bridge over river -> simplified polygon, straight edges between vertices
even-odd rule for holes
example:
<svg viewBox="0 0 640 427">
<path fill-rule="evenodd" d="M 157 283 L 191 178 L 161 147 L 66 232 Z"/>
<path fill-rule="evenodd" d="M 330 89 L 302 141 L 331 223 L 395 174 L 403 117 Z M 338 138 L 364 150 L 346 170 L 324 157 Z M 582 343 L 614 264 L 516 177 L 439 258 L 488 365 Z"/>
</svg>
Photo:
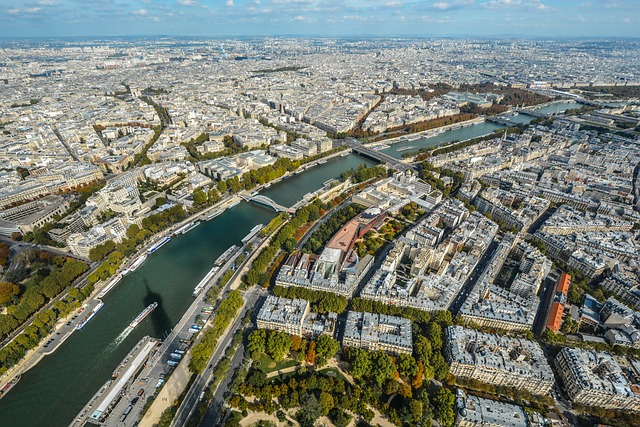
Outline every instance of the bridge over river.
<svg viewBox="0 0 640 427">
<path fill-rule="evenodd" d="M 246 201 L 250 201 L 270 207 L 278 212 L 287 212 L 293 214 L 296 212 L 296 208 L 290 208 L 279 204 L 274 201 L 268 197 L 259 194 L 250 196 L 243 195 L 239 196 Z"/>
</svg>

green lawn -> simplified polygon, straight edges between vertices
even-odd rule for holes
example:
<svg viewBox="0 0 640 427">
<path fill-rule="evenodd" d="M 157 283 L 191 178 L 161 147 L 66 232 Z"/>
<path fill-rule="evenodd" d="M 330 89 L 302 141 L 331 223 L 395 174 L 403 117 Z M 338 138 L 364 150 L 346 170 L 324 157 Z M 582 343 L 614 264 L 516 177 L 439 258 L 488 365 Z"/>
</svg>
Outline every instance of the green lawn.
<svg viewBox="0 0 640 427">
<path fill-rule="evenodd" d="M 317 372 L 324 375 L 330 376 L 337 379 L 341 379 L 345 381 L 345 382 L 349 382 L 348 381 L 341 371 L 335 368 L 326 368 L 318 370 L 320 371 Z"/>
<path fill-rule="evenodd" d="M 261 370 L 266 374 L 275 371 L 298 365 L 299 363 L 294 360 L 290 359 L 285 359 L 281 361 L 277 362 L 273 361 L 268 355 L 262 354 L 258 359 L 254 361 L 254 366 Z"/>
</svg>

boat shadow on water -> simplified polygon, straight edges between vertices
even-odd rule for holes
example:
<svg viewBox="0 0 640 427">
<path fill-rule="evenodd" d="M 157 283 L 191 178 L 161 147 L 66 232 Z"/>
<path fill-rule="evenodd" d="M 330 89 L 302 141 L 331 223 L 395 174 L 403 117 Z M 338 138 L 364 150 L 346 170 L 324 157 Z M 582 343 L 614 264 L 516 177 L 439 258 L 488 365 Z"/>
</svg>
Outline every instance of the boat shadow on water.
<svg viewBox="0 0 640 427">
<path fill-rule="evenodd" d="M 147 280 L 145 278 L 144 283 L 146 289 L 146 293 L 143 302 L 143 306 L 141 310 L 156 302 L 159 304 L 152 313 L 150 313 L 149 318 L 152 330 L 151 335 L 158 338 L 163 338 L 165 334 L 171 330 L 172 326 L 170 318 L 163 305 L 163 298 L 159 293 L 153 292 L 150 288 Z"/>
</svg>

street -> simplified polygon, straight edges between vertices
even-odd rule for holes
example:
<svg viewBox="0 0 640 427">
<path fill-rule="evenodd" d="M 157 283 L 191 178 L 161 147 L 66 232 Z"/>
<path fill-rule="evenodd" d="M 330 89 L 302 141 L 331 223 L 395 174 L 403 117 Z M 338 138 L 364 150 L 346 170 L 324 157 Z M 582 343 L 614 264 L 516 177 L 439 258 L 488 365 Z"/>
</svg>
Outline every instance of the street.
<svg viewBox="0 0 640 427">
<path fill-rule="evenodd" d="M 257 287 L 253 287 L 244 294 L 245 303 L 243 307 L 232 324 L 221 338 L 209 362 L 208 366 L 202 374 L 198 376 L 187 393 L 179 408 L 173 421 L 172 426 L 184 426 L 196 410 L 200 394 L 213 379 L 213 372 L 215 367 L 220 361 L 224 355 L 225 351 L 232 339 L 234 334 L 238 329 L 246 312 L 253 309 L 259 297 L 267 293 L 264 289 Z"/>
<path fill-rule="evenodd" d="M 244 345 L 240 345 L 234 355 L 231 361 L 230 368 L 225 377 L 221 382 L 215 392 L 212 398 L 209 402 L 204 415 L 200 423 L 201 427 L 208 427 L 216 425 L 219 421 L 221 416 L 225 414 L 227 410 L 222 410 L 224 405 L 225 399 L 236 371 L 242 364 L 244 360 Z"/>
<path fill-rule="evenodd" d="M 465 282 L 462 288 L 454 300 L 449 309 L 454 317 L 461 308 L 476 283 L 476 280 L 485 268 L 487 264 L 492 258 L 498 246 L 496 239 L 489 246 L 472 272 Z"/>
</svg>

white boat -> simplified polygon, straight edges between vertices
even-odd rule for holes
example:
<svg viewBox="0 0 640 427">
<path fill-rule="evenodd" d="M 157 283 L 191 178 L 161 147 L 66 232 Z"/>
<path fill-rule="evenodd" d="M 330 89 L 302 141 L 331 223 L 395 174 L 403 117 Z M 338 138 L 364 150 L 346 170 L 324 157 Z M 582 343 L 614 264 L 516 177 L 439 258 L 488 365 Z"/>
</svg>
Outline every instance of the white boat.
<svg viewBox="0 0 640 427">
<path fill-rule="evenodd" d="M 147 256 L 148 255 L 144 254 L 142 255 L 134 261 L 128 269 L 129 272 L 132 272 L 136 270 L 142 265 L 147 258 Z"/>
<path fill-rule="evenodd" d="M 321 160 L 317 162 L 319 165 L 326 164 L 327 162 L 327 160 Z"/>
<path fill-rule="evenodd" d="M 101 300 L 98 305 L 80 322 L 76 328 L 76 330 L 81 330 L 98 312 L 103 308 L 104 304 Z"/>
<path fill-rule="evenodd" d="M 192 295 L 195 297 L 205 288 L 207 284 L 214 275 L 218 272 L 220 267 L 216 266 L 214 266 L 205 276 L 194 289 Z"/>
<path fill-rule="evenodd" d="M 153 245 L 148 249 L 147 250 L 147 254 L 151 254 L 155 252 L 160 248 L 171 240 L 171 237 L 167 236 L 166 236 Z"/>
<path fill-rule="evenodd" d="M 224 253 L 219 256 L 214 263 L 214 266 L 220 266 L 225 263 L 228 259 L 230 259 L 233 254 L 238 248 L 236 245 L 232 245 L 231 247 L 227 249 Z"/>
<path fill-rule="evenodd" d="M 414 146 L 405 146 L 407 147 L 403 147 L 396 149 L 396 152 L 402 152 L 417 148 Z"/>
<path fill-rule="evenodd" d="M 215 209 L 211 214 L 206 217 L 207 221 L 212 219 L 218 216 L 224 212 L 224 209 Z"/>
<path fill-rule="evenodd" d="M 137 326 L 158 306 L 158 302 L 154 302 L 148 306 L 129 324 L 129 328 L 133 329 Z"/>
<path fill-rule="evenodd" d="M 104 287 L 98 295 L 98 298 L 102 298 L 119 283 L 123 275 L 125 275 L 125 271 L 128 273 L 129 271 L 130 270 L 127 269 L 123 270 L 122 275 L 118 275 L 108 284 Z"/>
<path fill-rule="evenodd" d="M 174 236 L 185 233 L 183 232 L 193 224 L 191 223 L 187 223 L 177 229 L 173 232 Z"/>
<path fill-rule="evenodd" d="M 189 226 L 180 233 L 183 234 L 183 235 L 187 233 L 198 226 L 199 224 L 200 226 L 200 221 L 197 221 L 189 225 Z"/>
</svg>

